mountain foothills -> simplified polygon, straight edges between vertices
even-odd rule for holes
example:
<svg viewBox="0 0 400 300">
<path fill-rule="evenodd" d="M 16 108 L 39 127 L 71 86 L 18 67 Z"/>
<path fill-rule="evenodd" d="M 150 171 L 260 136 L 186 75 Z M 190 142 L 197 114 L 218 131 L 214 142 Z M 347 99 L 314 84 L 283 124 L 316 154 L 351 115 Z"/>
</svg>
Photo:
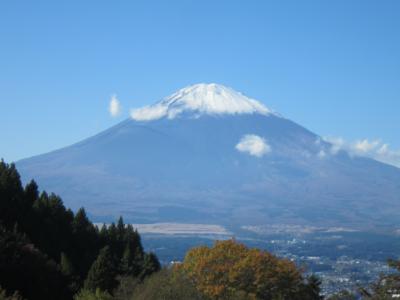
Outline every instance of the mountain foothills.
<svg viewBox="0 0 400 300">
<path fill-rule="evenodd" d="M 367 158 L 351 155 L 329 143 L 316 134 L 283 117 L 256 100 L 251 99 L 225 86 L 214 84 L 198 84 L 180 90 L 156 104 L 133 110 L 130 118 L 99 134 L 71 146 L 49 153 L 16 162 L 24 183 L 35 177 L 43 188 L 61 194 L 71 209 L 77 209 L 83 204 L 97 221 L 111 220 L 122 214 L 127 221 L 147 223 L 164 222 L 195 222 L 229 225 L 254 225 L 275 223 L 318 224 L 337 226 L 369 227 L 378 225 L 389 226 L 399 223 L 400 195 L 400 169 Z"/>
<path fill-rule="evenodd" d="M 0 299 L 50 299 L 100 300 L 105 299 L 162 299 L 166 300 L 195 299 L 320 299 L 319 280 L 314 277 L 305 277 L 293 262 L 275 257 L 267 252 L 255 249 L 249 249 L 233 240 L 217 242 L 213 248 L 203 247 L 195 248 L 188 253 L 183 263 L 167 268 L 160 272 L 161 267 L 156 256 L 143 251 L 139 234 L 129 225 L 124 224 L 122 218 L 115 224 L 98 228 L 89 221 L 83 208 L 75 214 L 70 210 L 66 209 L 58 196 L 44 192 L 39 195 L 36 183 L 32 181 L 23 188 L 18 173 L 13 165 L 8 165 L 0 161 Z"/>
</svg>

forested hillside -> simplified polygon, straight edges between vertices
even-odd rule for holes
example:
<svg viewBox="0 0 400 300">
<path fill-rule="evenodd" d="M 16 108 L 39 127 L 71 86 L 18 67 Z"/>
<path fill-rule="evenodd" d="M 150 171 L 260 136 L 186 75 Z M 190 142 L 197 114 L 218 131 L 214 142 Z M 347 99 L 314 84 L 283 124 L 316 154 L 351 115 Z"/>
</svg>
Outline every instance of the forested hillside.
<svg viewBox="0 0 400 300">
<path fill-rule="evenodd" d="M 39 193 L 37 184 L 33 181 L 23 187 L 18 173 L 13 164 L 9 165 L 1 161 L 0 166 L 0 286 L 9 294 L 18 293 L 23 299 L 70 299 L 80 290 L 94 291 L 98 289 L 110 293 L 118 286 L 118 277 L 129 276 L 142 280 L 147 276 L 161 269 L 157 257 L 153 254 L 144 252 L 138 232 L 129 225 L 125 226 L 121 217 L 118 222 L 107 227 L 98 228 L 90 222 L 83 208 L 74 213 L 63 205 L 61 198 L 53 194 Z"/>
</svg>

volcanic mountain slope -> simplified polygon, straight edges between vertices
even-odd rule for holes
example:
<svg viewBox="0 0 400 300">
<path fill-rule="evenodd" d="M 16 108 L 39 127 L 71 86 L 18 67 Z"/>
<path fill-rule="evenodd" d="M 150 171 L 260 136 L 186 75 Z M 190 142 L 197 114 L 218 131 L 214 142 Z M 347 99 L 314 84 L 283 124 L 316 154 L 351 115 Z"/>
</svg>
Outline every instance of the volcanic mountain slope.
<svg viewBox="0 0 400 300">
<path fill-rule="evenodd" d="M 351 156 L 343 151 L 339 151 L 315 134 L 272 111 L 259 102 L 221 85 L 211 84 L 198 84 L 181 90 L 153 105 L 134 110 L 131 118 L 97 135 L 71 146 L 49 153 L 19 161 L 17 165 L 25 181 L 35 177 L 41 188 L 60 194 L 68 206 L 75 209 L 84 205 L 92 215 L 105 220 L 110 216 L 122 215 L 130 222 L 160 222 L 165 221 L 240 225 L 278 223 L 317 224 L 360 227 L 398 224 L 400 220 L 400 169 L 366 158 Z"/>
</svg>

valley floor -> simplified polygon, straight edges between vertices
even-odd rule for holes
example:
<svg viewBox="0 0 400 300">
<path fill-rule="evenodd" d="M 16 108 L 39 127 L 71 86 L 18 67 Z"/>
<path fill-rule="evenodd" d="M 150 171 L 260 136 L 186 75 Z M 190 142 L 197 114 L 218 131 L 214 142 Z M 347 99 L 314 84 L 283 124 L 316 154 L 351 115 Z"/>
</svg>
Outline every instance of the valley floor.
<svg viewBox="0 0 400 300">
<path fill-rule="evenodd" d="M 212 245 L 214 240 L 228 239 L 233 237 L 249 246 L 267 250 L 279 256 L 284 257 L 296 262 L 299 266 L 303 266 L 309 273 L 313 273 L 322 279 L 322 286 L 324 294 L 330 294 L 345 289 L 354 290 L 359 286 L 366 286 L 377 279 L 381 273 L 387 273 L 391 271 L 385 263 L 388 258 L 399 259 L 400 238 L 397 234 L 392 234 L 356 231 L 344 228 L 321 228 L 301 226 L 277 225 L 258 227 L 245 227 L 233 229 L 228 229 L 218 225 L 161 223 L 157 224 L 136 224 L 143 241 L 146 250 L 155 252 L 163 264 L 167 265 L 178 261 L 182 261 L 187 250 L 198 245 Z"/>
</svg>

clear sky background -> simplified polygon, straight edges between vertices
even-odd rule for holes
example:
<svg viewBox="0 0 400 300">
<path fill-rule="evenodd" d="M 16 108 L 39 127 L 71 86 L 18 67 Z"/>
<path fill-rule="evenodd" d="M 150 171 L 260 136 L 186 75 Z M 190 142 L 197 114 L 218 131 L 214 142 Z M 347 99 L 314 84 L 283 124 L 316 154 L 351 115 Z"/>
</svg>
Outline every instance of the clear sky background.
<svg viewBox="0 0 400 300">
<path fill-rule="evenodd" d="M 272 1 L 49 1 L 0 1 L 0 157 L 12 161 L 60 148 L 97 133 L 128 117 L 129 109 L 152 103 L 185 86 L 201 82 L 214 82 L 224 84 L 264 103 L 284 116 L 323 136 L 340 136 L 349 141 L 360 139 L 380 140 L 389 144 L 393 151 L 400 148 L 400 0 Z M 108 109 L 111 94 L 116 94 L 124 109 L 118 118 L 111 118 Z"/>
</svg>

